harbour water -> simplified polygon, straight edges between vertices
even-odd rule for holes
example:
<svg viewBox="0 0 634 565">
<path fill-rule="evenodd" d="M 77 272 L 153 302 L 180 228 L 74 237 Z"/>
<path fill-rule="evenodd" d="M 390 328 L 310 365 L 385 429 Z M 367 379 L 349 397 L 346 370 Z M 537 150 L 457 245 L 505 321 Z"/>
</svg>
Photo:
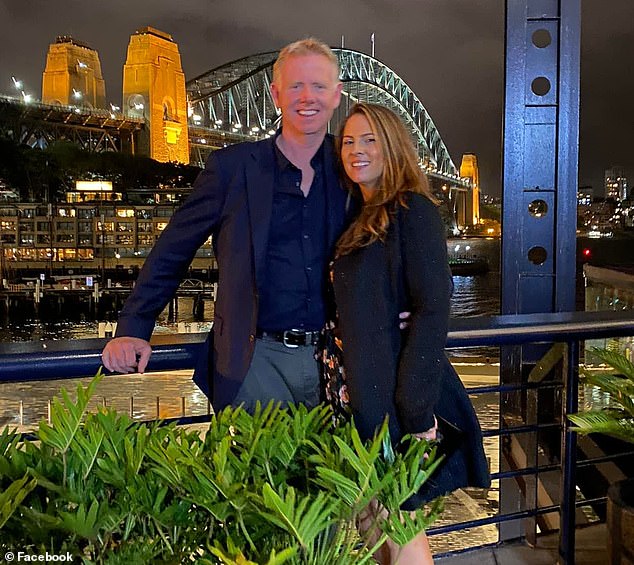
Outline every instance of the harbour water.
<svg viewBox="0 0 634 565">
<path fill-rule="evenodd" d="M 486 258 L 490 268 L 487 273 L 474 276 L 454 276 L 454 289 L 451 305 L 451 315 L 455 317 L 464 317 L 485 316 L 499 313 L 499 251 L 500 241 L 496 239 L 471 238 L 467 239 L 453 239 L 448 242 L 449 256 Z M 51 321 L 44 321 L 32 318 L 0 321 L 0 342 L 57 340 L 64 339 L 77 339 L 97 337 L 98 321 L 79 321 L 69 312 L 68 318 Z M 167 309 L 159 316 L 155 332 L 160 333 L 173 333 L 177 331 L 179 322 L 189 323 L 194 321 L 193 308 L 193 298 L 179 298 L 178 318 L 170 322 Z M 213 304 L 205 301 L 204 319 L 208 325 L 213 318 Z"/>
</svg>

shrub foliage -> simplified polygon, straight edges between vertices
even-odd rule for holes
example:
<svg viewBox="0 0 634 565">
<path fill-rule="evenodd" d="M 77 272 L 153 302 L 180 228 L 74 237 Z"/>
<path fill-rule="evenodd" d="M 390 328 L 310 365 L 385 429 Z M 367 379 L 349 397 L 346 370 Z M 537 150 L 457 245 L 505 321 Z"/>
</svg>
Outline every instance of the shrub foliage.
<svg viewBox="0 0 634 565">
<path fill-rule="evenodd" d="M 331 411 L 323 406 L 309 411 L 303 406 L 281 409 L 271 404 L 250 415 L 239 409 L 226 409 L 213 416 L 205 432 L 169 424 L 139 422 L 108 408 L 90 414 L 87 407 L 101 374 L 86 388 L 79 386 L 75 400 L 64 390 L 52 405 L 51 423 L 41 422 L 35 437 L 28 439 L 6 428 L 0 435 L 0 550 L 39 553 L 71 552 L 85 563 L 132 564 L 136 563 L 267 564 L 341 565 L 372 562 L 373 549 L 388 537 L 403 545 L 431 523 L 441 510 L 441 500 L 411 515 L 400 515 L 399 506 L 424 483 L 440 461 L 432 444 L 407 440 L 401 450 L 392 450 L 385 424 L 372 441 L 362 442 L 353 424 L 333 428 Z M 355 521 L 375 498 L 388 512 L 377 520 L 378 538 L 357 531 Z"/>
</svg>

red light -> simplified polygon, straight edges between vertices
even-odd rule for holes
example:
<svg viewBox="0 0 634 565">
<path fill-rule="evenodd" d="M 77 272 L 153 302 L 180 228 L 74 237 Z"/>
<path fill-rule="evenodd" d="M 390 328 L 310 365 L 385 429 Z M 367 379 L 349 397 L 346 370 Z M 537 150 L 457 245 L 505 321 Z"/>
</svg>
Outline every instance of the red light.
<svg viewBox="0 0 634 565">
<path fill-rule="evenodd" d="M 589 258 L 591 255 L 591 250 L 589 248 L 585 248 L 582 253 L 585 258 Z"/>
</svg>

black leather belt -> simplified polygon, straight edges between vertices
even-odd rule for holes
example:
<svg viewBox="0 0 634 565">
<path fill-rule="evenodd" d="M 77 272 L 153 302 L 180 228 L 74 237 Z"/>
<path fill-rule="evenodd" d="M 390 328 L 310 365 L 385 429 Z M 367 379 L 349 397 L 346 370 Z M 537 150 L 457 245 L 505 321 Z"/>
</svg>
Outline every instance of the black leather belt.
<svg viewBox="0 0 634 565">
<path fill-rule="evenodd" d="M 286 347 L 293 348 L 301 346 L 311 346 L 316 344 L 320 334 L 320 331 L 305 331 L 292 329 L 284 331 L 272 332 L 257 330 L 256 333 L 256 337 L 268 339 L 283 343 Z"/>
</svg>

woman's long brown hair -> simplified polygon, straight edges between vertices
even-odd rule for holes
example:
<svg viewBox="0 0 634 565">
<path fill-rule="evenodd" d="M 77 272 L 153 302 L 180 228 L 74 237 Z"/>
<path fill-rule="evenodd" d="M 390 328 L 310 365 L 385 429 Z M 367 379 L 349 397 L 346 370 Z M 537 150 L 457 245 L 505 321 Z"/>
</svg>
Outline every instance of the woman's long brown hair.
<svg viewBox="0 0 634 565">
<path fill-rule="evenodd" d="M 382 149 L 384 160 L 384 166 L 378 187 L 370 199 L 364 203 L 359 215 L 337 242 L 336 257 L 348 254 L 355 249 L 369 245 L 378 240 L 384 240 L 391 220 L 398 205 L 406 207 L 405 196 L 408 191 L 423 194 L 436 204 L 436 200 L 432 195 L 427 178 L 420 168 L 418 156 L 409 133 L 400 118 L 390 110 L 382 106 L 368 103 L 358 103 L 353 106 L 341 127 L 337 141 L 338 154 L 341 160 L 342 134 L 348 119 L 355 114 L 361 114 L 366 118 Z M 344 174 L 344 181 L 348 189 L 357 193 L 359 188 Z"/>
</svg>

